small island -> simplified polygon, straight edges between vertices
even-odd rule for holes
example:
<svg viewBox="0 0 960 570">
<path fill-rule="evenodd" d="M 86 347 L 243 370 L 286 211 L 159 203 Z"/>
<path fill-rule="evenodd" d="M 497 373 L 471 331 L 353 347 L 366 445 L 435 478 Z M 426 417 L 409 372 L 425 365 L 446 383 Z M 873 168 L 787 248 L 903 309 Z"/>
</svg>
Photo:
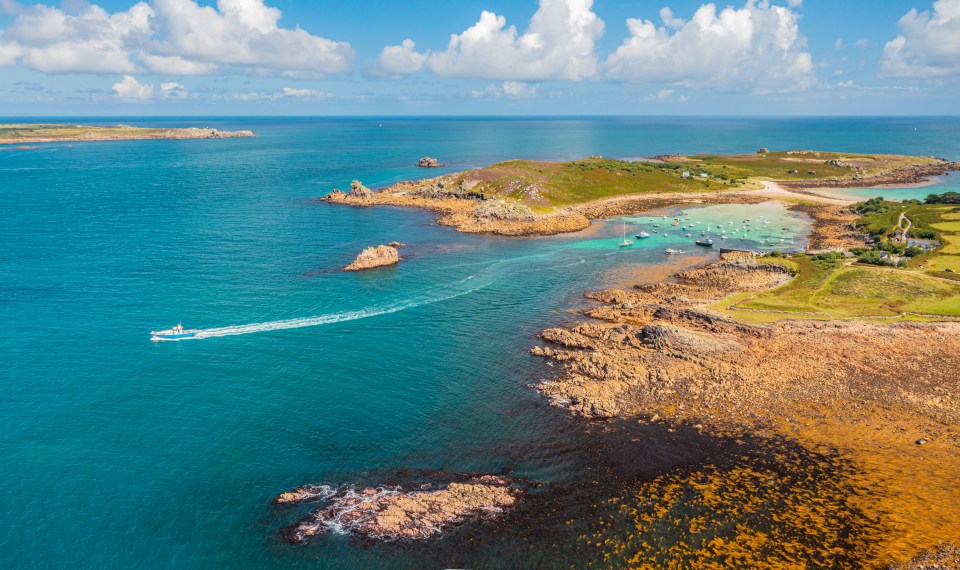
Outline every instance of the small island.
<svg viewBox="0 0 960 570">
<path fill-rule="evenodd" d="M 403 182 L 375 192 L 355 181 L 348 194 L 336 190 L 321 199 L 331 203 L 359 206 L 389 205 L 422 208 L 439 214 L 438 222 L 466 233 L 487 233 L 513 236 L 550 235 L 583 230 L 594 220 L 644 211 L 659 207 L 687 204 L 755 203 L 774 198 L 800 203 L 838 204 L 844 201 L 814 191 L 818 189 L 917 183 L 959 168 L 960 164 L 939 158 L 897 155 L 876 155 L 798 150 L 767 152 L 739 155 L 663 155 L 636 162 L 595 157 L 569 162 L 514 160 L 480 168 L 412 182 Z"/>
<path fill-rule="evenodd" d="M 11 144 L 62 142 L 84 142 L 130 140 L 172 140 L 195 139 L 216 139 L 250 137 L 257 136 L 250 130 L 233 131 L 224 131 L 208 128 L 148 128 L 123 125 L 111 126 L 93 126 L 62 124 L 0 124 L 0 145 Z"/>
<path fill-rule="evenodd" d="M 445 166 L 445 164 L 440 162 L 435 158 L 429 157 L 423 157 L 417 162 L 416 166 L 420 167 L 431 168 Z"/>
<path fill-rule="evenodd" d="M 344 271 L 357 271 L 374 268 L 395 265 L 401 260 L 397 248 L 403 245 L 392 241 L 398 246 L 386 245 L 380 245 L 376 247 L 369 247 L 360 252 L 352 263 L 342 269 Z"/>
</svg>

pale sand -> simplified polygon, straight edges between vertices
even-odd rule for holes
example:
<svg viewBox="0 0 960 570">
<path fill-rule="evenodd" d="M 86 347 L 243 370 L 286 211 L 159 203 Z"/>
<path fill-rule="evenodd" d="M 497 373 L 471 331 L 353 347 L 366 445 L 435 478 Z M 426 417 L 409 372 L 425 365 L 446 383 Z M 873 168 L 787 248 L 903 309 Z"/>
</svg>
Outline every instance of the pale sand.
<svg viewBox="0 0 960 570">
<path fill-rule="evenodd" d="M 833 189 L 805 189 L 801 191 L 789 190 L 772 181 L 762 181 L 764 189 L 751 191 L 744 193 L 774 199 L 791 201 L 816 202 L 821 204 L 838 205 L 847 205 L 864 200 L 863 198 L 843 194 Z"/>
</svg>

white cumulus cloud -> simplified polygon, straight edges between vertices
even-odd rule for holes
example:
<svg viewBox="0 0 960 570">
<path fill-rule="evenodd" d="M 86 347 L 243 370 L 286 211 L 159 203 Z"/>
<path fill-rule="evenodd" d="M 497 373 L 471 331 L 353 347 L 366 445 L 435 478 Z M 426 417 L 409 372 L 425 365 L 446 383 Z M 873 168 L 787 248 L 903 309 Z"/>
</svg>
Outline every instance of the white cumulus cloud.
<svg viewBox="0 0 960 570">
<path fill-rule="evenodd" d="M 133 49 L 149 36 L 149 21 L 152 11 L 147 4 L 140 2 L 128 9 L 111 15 L 97 5 L 88 5 L 75 14 L 70 14 L 58 8 L 39 4 L 22 10 L 10 26 L 0 32 L 0 44 L 15 46 L 23 66 L 45 72 L 133 73 L 138 68 L 131 58 Z"/>
<path fill-rule="evenodd" d="M 714 4 L 703 4 L 689 21 L 680 20 L 669 8 L 661 11 L 664 27 L 644 19 L 627 19 L 630 35 L 605 62 L 606 77 L 616 80 L 714 89 L 729 92 L 780 92 L 806 89 L 815 83 L 811 55 L 805 51 L 806 43 L 799 31 L 799 15 L 791 9 L 800 3 L 791 1 L 787 6 L 775 6 L 764 0 L 748 0 L 742 8 L 726 7 L 719 11 Z"/>
<path fill-rule="evenodd" d="M 134 77 L 130 75 L 125 75 L 120 82 L 113 84 L 112 88 L 118 98 L 129 100 L 147 100 L 152 98 L 154 93 L 154 86 L 151 84 L 142 84 Z"/>
<path fill-rule="evenodd" d="M 344 72 L 351 66 L 355 55 L 350 45 L 316 36 L 300 28 L 284 28 L 279 25 L 281 10 L 266 5 L 264 0 L 218 0 L 215 6 L 201 6 L 194 0 L 151 0 L 139 2 L 128 9 L 111 14 L 97 5 L 85 5 L 76 12 L 41 4 L 18 10 L 16 18 L 0 34 L 0 66 L 19 62 L 26 67 L 44 72 L 117 73 L 130 74 L 144 71 L 172 75 L 210 74 L 232 66 L 264 72 L 326 74 Z"/>
<path fill-rule="evenodd" d="M 397 78 L 417 72 L 421 70 L 430 53 L 417 53 L 415 42 L 410 39 L 406 39 L 399 45 L 384 47 L 378 57 L 376 70 L 379 75 L 393 78 Z"/>
<path fill-rule="evenodd" d="M 900 19 L 898 24 L 900 35 L 885 44 L 881 67 L 881 71 L 885 76 L 927 78 L 960 76 L 960 0 L 939 0 L 933 3 L 933 12 L 912 9 Z"/>
<path fill-rule="evenodd" d="M 263 0 L 218 0 L 216 8 L 198 5 L 194 0 L 150 0 L 155 12 L 152 22 L 158 35 L 150 45 L 150 53 L 155 56 L 178 57 L 187 62 L 211 65 L 233 65 L 276 70 L 324 73 L 336 73 L 346 71 L 354 60 L 354 51 L 347 42 L 338 42 L 315 36 L 300 28 L 288 29 L 279 27 L 280 10 L 265 5 Z"/>
<path fill-rule="evenodd" d="M 595 76 L 597 61 L 595 42 L 603 34 L 604 24 L 592 10 L 593 0 L 540 0 L 539 8 L 531 19 L 526 30 L 521 35 L 515 26 L 508 26 L 505 17 L 483 10 L 478 23 L 461 33 L 452 35 L 446 49 L 426 56 L 425 65 L 436 74 L 445 77 L 470 77 L 498 80 L 533 81 L 560 79 L 581 80 Z"/>
</svg>

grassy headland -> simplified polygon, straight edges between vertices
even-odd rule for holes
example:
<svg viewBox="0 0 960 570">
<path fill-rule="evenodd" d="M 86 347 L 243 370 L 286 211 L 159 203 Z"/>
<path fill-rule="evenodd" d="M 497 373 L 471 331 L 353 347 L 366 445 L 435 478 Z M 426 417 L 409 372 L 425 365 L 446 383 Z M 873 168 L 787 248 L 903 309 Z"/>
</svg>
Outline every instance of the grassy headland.
<svg viewBox="0 0 960 570">
<path fill-rule="evenodd" d="M 662 156 L 642 161 L 626 161 L 595 157 L 569 162 L 516 160 L 415 182 L 406 182 L 375 192 L 363 190 L 347 194 L 336 191 L 323 198 L 330 202 L 362 206 L 387 205 L 421 207 L 441 213 L 440 222 L 466 232 L 486 232 L 513 235 L 549 234 L 582 229 L 592 219 L 672 204 L 754 202 L 767 181 L 795 187 L 833 185 L 868 185 L 892 182 L 915 182 L 960 166 L 938 158 L 891 155 L 873 155 L 808 151 L 787 151 L 737 155 Z M 784 190 L 781 197 L 810 202 L 823 198 Z"/>
<path fill-rule="evenodd" d="M 120 140 L 181 139 L 231 138 L 256 136 L 250 131 L 241 131 L 231 132 L 205 128 L 146 128 L 121 125 L 109 127 L 60 124 L 0 124 L 0 144 L 12 144 L 54 142 L 78 142 Z"/>
</svg>

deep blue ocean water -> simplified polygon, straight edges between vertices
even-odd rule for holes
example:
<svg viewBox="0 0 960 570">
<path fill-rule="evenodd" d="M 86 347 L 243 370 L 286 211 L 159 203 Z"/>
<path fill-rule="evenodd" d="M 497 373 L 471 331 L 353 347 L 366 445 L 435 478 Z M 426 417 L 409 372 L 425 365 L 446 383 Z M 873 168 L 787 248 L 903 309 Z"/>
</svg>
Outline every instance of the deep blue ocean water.
<svg viewBox="0 0 960 570">
<path fill-rule="evenodd" d="M 251 128 L 258 138 L 209 141 L 139 141 L 40 145 L 37 151 L 0 150 L 0 458 L 6 487 L 0 497 L 0 567 L 442 567 L 445 562 L 413 545 L 366 548 L 336 534 L 297 548 L 280 543 L 276 532 L 298 514 L 270 506 L 272 496 L 301 484 L 371 482 L 402 469 L 501 471 L 547 482 L 575 481 L 585 467 L 580 444 L 571 441 L 563 418 L 527 386 L 549 372 L 527 352 L 539 329 L 574 318 L 566 310 L 583 304 L 582 293 L 622 279 L 625 269 L 655 268 L 664 262 L 663 249 L 690 243 L 683 235 L 655 236 L 628 249 L 616 248 L 622 221 L 608 222 L 595 232 L 536 240 L 464 235 L 436 225 L 428 212 L 388 208 L 358 209 L 321 203 L 314 199 L 356 178 L 373 187 L 514 158 L 567 159 L 596 155 L 627 158 L 678 152 L 753 152 L 758 146 L 934 155 L 960 160 L 960 120 L 951 119 L 637 119 L 169 118 L 71 121 L 87 123 Z M 760 238 L 802 245 L 803 223 L 775 204 L 689 210 L 699 227 L 763 215 L 776 221 L 769 237 L 758 231 L 740 245 L 760 247 Z M 399 267 L 360 273 L 338 272 L 363 247 L 394 240 L 410 244 Z M 510 535 L 464 544 L 486 563 L 547 564 L 527 547 L 512 552 Z M 226 329 L 221 337 L 177 343 L 151 343 L 148 332 L 182 322 L 187 327 Z M 417 169 L 411 164 L 426 154 L 449 163 L 441 172 Z M 899 192 L 900 198 L 958 187 L 955 175 L 935 187 Z M 628 232 L 657 222 L 651 216 L 627 218 Z M 542 541 L 564 539 L 560 528 Z"/>
</svg>

